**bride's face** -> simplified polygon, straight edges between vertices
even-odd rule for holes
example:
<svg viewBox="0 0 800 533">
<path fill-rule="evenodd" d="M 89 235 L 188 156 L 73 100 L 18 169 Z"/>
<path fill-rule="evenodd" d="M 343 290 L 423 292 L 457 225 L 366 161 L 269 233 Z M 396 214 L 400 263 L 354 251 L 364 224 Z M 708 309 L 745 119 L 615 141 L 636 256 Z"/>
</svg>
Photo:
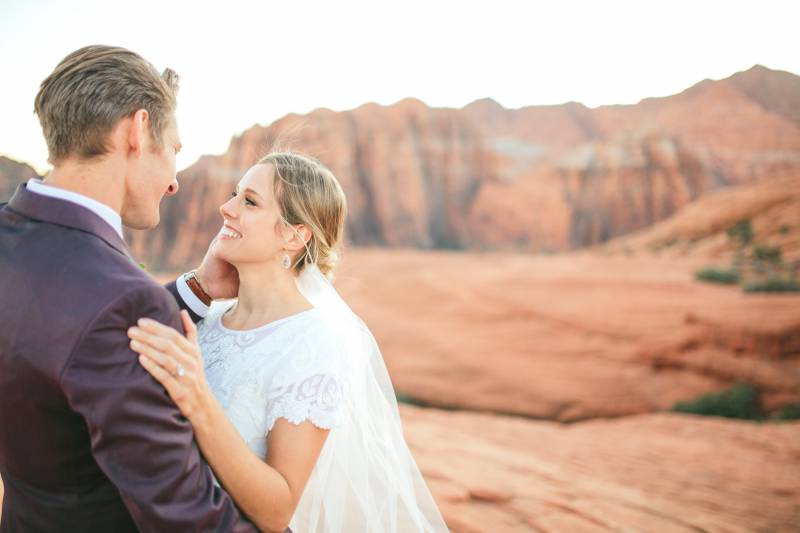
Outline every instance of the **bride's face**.
<svg viewBox="0 0 800 533">
<path fill-rule="evenodd" d="M 280 222 L 280 211 L 273 189 L 274 167 L 270 164 L 257 164 L 249 169 L 231 193 L 231 198 L 219 208 L 223 222 L 215 252 L 218 257 L 234 265 L 241 265 L 247 263 L 279 263 L 284 254 L 287 243 L 286 231 L 291 231 Z"/>
</svg>

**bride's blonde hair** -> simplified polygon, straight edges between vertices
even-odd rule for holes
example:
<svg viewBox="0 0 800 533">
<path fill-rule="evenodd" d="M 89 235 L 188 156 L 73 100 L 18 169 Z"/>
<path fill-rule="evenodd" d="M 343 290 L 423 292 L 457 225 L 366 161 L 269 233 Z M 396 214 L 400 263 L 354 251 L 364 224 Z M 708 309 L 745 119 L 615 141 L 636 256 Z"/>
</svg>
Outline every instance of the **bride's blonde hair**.
<svg viewBox="0 0 800 533">
<path fill-rule="evenodd" d="M 330 278 L 340 257 L 346 214 L 346 200 L 343 190 L 332 172 L 320 162 L 308 156 L 290 152 L 272 152 L 260 159 L 258 164 L 271 164 L 275 170 L 274 185 L 274 192 L 284 224 L 290 227 L 300 223 L 311 231 L 311 237 L 306 244 L 305 249 L 293 260 L 293 271 L 298 276 L 308 264 L 317 264 L 321 272 Z"/>
</svg>

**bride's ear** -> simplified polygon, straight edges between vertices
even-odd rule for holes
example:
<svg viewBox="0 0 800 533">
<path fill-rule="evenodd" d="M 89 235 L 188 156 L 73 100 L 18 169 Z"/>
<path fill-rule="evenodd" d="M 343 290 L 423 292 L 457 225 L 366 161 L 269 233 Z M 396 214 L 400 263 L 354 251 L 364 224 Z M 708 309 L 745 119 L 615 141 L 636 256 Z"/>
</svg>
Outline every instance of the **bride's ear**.
<svg viewBox="0 0 800 533">
<path fill-rule="evenodd" d="M 287 243 L 287 248 L 292 251 L 297 251 L 304 248 L 312 236 L 312 231 L 302 224 L 299 224 L 291 226 L 291 237 Z"/>
</svg>

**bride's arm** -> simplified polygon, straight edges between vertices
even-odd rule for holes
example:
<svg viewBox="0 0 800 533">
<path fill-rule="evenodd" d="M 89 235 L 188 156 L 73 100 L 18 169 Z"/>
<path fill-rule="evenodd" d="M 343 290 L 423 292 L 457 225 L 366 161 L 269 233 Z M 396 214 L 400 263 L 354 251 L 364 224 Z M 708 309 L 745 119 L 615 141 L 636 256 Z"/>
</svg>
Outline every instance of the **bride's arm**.
<svg viewBox="0 0 800 533">
<path fill-rule="evenodd" d="M 220 406 L 212 397 L 209 406 L 197 420 L 191 420 L 200 448 L 223 486 L 232 497 L 237 506 L 262 530 L 280 532 L 287 528 L 289 523 L 329 432 L 318 428 L 308 421 L 295 425 L 283 419 L 278 419 L 268 436 L 268 454 L 265 462 L 253 453 L 228 419 Z"/>
<path fill-rule="evenodd" d="M 240 509 L 262 530 L 279 533 L 285 530 L 293 514 L 330 430 L 318 428 L 308 421 L 295 425 L 283 419 L 278 419 L 269 433 L 267 459 L 263 461 L 251 451 L 214 397 L 205 379 L 195 327 L 187 312 L 181 311 L 186 337 L 173 329 L 146 318 L 129 331 L 132 349 L 140 354 L 140 362 L 166 389 L 181 411 L 192 424 L 198 444 L 220 482 Z M 178 364 L 184 368 L 184 375 L 178 375 Z"/>
</svg>

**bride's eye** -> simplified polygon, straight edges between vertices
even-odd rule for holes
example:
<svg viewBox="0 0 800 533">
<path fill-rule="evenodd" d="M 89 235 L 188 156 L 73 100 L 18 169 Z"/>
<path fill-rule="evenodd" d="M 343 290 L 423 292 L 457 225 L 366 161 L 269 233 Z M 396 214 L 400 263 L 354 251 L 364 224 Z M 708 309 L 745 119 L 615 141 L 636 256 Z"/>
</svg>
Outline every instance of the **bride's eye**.
<svg viewBox="0 0 800 533">
<path fill-rule="evenodd" d="M 255 202 L 251 200 L 248 198 L 245 199 L 246 203 L 250 204 L 248 205 L 256 206 Z M 237 196 L 237 192 L 235 190 L 231 192 L 231 197 L 235 197 Z"/>
</svg>

